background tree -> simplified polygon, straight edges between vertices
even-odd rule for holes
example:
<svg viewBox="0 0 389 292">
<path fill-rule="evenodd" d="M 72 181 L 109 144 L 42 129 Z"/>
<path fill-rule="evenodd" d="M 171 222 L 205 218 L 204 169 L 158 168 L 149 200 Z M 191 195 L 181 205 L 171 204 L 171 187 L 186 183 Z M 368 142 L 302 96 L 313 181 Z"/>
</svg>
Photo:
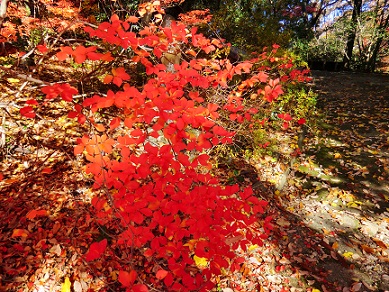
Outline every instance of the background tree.
<svg viewBox="0 0 389 292">
<path fill-rule="evenodd" d="M 356 35 L 356 28 L 358 24 L 358 20 L 360 17 L 362 10 L 362 0 L 353 0 L 353 7 L 351 21 L 351 30 L 348 37 L 346 45 L 346 53 L 343 60 L 344 60 L 345 66 L 346 68 L 350 68 L 350 61 L 352 57 L 354 46 Z"/>
</svg>

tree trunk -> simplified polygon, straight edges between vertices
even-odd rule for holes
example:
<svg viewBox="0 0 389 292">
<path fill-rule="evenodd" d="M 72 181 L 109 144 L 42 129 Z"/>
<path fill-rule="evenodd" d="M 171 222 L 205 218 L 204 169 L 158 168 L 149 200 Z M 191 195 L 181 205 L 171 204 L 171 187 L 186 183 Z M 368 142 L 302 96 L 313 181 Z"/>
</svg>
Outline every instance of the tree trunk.
<svg viewBox="0 0 389 292">
<path fill-rule="evenodd" d="M 354 5 L 353 8 L 352 18 L 351 20 L 352 26 L 352 30 L 349 35 L 347 40 L 346 49 L 346 53 L 345 53 L 343 61 L 345 65 L 345 68 L 350 69 L 350 62 L 352 58 L 354 45 L 356 36 L 356 28 L 359 16 L 360 16 L 361 12 L 362 4 L 362 0 L 353 0 Z"/>
<path fill-rule="evenodd" d="M 0 25 L 5 17 L 6 17 L 7 3 L 8 0 L 0 0 Z"/>
<path fill-rule="evenodd" d="M 374 50 L 372 55 L 368 61 L 367 68 L 370 72 L 374 72 L 375 71 L 376 63 L 379 52 L 381 48 L 382 43 L 384 39 L 383 34 L 381 33 L 375 44 Z M 380 30 L 384 30 L 388 28 L 389 22 L 389 15 L 387 15 L 386 18 L 381 21 L 378 29 Z"/>
</svg>

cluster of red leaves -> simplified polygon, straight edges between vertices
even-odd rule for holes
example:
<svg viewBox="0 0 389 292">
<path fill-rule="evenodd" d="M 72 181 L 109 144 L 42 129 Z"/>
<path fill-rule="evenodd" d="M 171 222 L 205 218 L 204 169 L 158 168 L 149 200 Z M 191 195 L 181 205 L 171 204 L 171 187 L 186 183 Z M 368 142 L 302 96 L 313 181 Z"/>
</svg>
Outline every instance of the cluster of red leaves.
<svg viewBox="0 0 389 292">
<path fill-rule="evenodd" d="M 180 16 L 180 20 L 186 24 L 189 25 L 197 25 L 206 24 L 210 22 L 212 18 L 212 16 L 209 11 L 209 9 L 205 9 L 207 10 L 194 10 L 189 12 L 185 14 L 181 14 Z"/>
<path fill-rule="evenodd" d="M 49 21 L 47 17 L 41 17 L 41 19 L 35 18 L 30 15 L 26 7 L 26 3 L 15 1 L 8 1 L 7 6 L 7 20 L 3 22 L 2 26 L 0 28 L 0 43 L 5 42 L 16 42 L 18 39 L 18 35 L 23 37 L 25 36 L 29 36 L 30 32 L 35 29 L 50 28 L 57 32 L 61 32 L 65 29 L 75 29 L 80 26 L 78 22 L 74 22 L 74 19 L 84 20 L 79 13 L 79 9 L 74 7 L 71 1 L 61 0 L 61 1 L 39 0 L 41 1 L 36 1 L 35 6 L 39 3 L 52 14 Z M 20 22 L 22 24 L 15 24 Z"/>
<path fill-rule="evenodd" d="M 89 120 L 102 135 L 85 135 L 78 140 L 74 151 L 76 155 L 83 154 L 88 162 L 84 170 L 94 176 L 94 188 L 104 187 L 111 194 L 107 197 L 95 197 L 92 201 L 99 223 L 105 226 L 111 226 L 113 222 L 119 222 L 115 246 L 123 249 L 130 246 L 134 254 L 141 255 L 143 261 L 139 267 L 133 263 L 130 268 L 119 267 L 118 281 L 129 291 L 147 291 L 147 286 L 140 281 L 138 268 L 142 268 L 142 279 L 149 285 L 173 291 L 210 290 L 213 286 L 212 278 L 225 270 L 239 269 L 234 251 L 238 248 L 246 249 L 249 244 L 260 244 L 272 227 L 268 217 L 260 224 L 259 218 L 268 203 L 255 197 L 251 188 L 241 189 L 237 186 L 222 186 L 219 180 L 207 171 L 211 166 L 207 152 L 216 145 L 232 142 L 234 133 L 227 130 L 218 122 L 220 111 L 228 112 L 231 120 L 240 123 L 251 119 L 257 109 L 247 109 L 242 94 L 247 88 L 257 88 L 267 101 L 272 102 L 282 93 L 279 79 L 271 79 L 264 70 L 253 70 L 256 58 L 233 66 L 229 61 L 194 57 L 209 54 L 224 45 L 218 40 L 211 40 L 196 32 L 195 28 L 188 30 L 183 24 L 173 23 L 171 27 L 161 28 L 154 26 L 146 27 L 138 33 L 131 31 L 131 24 L 137 21 L 136 17 L 131 17 L 124 21 L 113 15 L 111 22 L 101 23 L 97 29 L 84 28 L 90 35 L 113 45 L 132 50 L 132 62 L 142 64 L 148 77 L 142 87 L 129 84 L 130 77 L 123 67 L 114 68 L 104 79 L 104 83 L 112 82 L 122 89 L 115 92 L 111 90 L 104 96 L 95 95 L 77 104 L 68 117 L 77 118 L 82 123 Z M 113 57 L 108 53 L 96 53 L 96 47 L 61 47 L 57 59 L 65 60 L 70 56 L 80 65 L 87 60 L 109 62 Z M 55 84 L 42 89 L 48 100 L 60 96 L 63 100 L 71 102 L 78 90 L 68 84 Z M 178 44 L 187 51 L 186 60 L 174 65 L 174 72 L 167 70 L 161 59 L 170 46 Z M 85 256 L 87 261 L 97 260 L 109 251 L 107 239 L 92 244 Z M 231 92 L 220 104 L 207 102 L 206 95 L 214 88 L 223 88 Z M 101 111 L 112 107 L 117 114 L 108 121 L 109 130 L 102 124 L 96 123 Z M 242 73 L 251 74 L 237 87 L 228 86 L 233 77 Z M 29 117 L 33 117 L 33 109 L 30 105 L 20 111 Z"/>
</svg>

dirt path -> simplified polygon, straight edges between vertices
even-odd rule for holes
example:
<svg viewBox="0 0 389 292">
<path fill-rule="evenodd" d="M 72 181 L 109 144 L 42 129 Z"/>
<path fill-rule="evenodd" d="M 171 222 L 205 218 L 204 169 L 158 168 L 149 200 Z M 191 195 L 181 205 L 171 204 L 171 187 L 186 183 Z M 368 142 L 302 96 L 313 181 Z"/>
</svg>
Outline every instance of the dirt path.
<svg viewBox="0 0 389 292">
<path fill-rule="evenodd" d="M 348 73 L 344 72 L 313 72 L 314 82 L 314 89 L 319 95 L 318 106 L 323 115 L 323 120 L 316 135 L 312 135 L 306 145 L 304 164 L 295 167 L 295 179 L 290 184 L 300 185 L 298 194 L 288 195 L 284 199 L 286 211 L 291 212 L 286 218 L 291 224 L 286 226 L 302 236 L 311 236 L 308 245 L 305 239 L 301 243 L 296 242 L 295 246 L 306 259 L 311 259 L 312 266 L 302 268 L 310 271 L 316 283 L 315 287 L 330 291 L 389 291 L 389 132 L 389 76 Z M 301 246 L 307 247 L 301 250 Z"/>
</svg>

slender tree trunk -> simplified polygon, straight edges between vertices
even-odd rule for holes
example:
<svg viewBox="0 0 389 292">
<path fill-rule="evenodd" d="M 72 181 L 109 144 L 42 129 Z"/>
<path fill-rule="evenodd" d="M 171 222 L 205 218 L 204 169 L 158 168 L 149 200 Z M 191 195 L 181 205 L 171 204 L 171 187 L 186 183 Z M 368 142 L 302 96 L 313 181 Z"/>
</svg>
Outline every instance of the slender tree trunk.
<svg viewBox="0 0 389 292">
<path fill-rule="evenodd" d="M 347 40 L 346 49 L 346 53 L 345 53 L 343 61 L 345 65 L 345 68 L 350 68 L 350 62 L 352 58 L 354 45 L 356 36 L 356 28 L 359 16 L 360 16 L 362 7 L 362 0 L 353 0 L 354 5 L 353 10 L 351 22 L 352 24 L 352 30 L 349 35 Z"/>
<path fill-rule="evenodd" d="M 372 56 L 369 58 L 367 66 L 369 67 L 367 68 L 370 72 L 374 72 L 374 71 L 376 67 L 376 63 L 379 52 L 381 48 L 382 43 L 384 39 L 383 35 L 381 33 L 380 36 L 376 41 Z M 387 15 L 386 18 L 381 21 L 378 29 L 380 30 L 384 30 L 388 28 L 389 22 L 389 15 Z"/>
<path fill-rule="evenodd" d="M 7 4 L 8 0 L 0 0 L 0 26 L 3 20 L 6 16 Z"/>
<path fill-rule="evenodd" d="M 383 39 L 381 36 L 376 42 L 375 45 L 373 52 L 373 53 L 368 61 L 367 68 L 367 69 L 369 72 L 373 72 L 375 71 L 376 63 L 379 51 L 380 51 L 381 46 Z"/>
</svg>

